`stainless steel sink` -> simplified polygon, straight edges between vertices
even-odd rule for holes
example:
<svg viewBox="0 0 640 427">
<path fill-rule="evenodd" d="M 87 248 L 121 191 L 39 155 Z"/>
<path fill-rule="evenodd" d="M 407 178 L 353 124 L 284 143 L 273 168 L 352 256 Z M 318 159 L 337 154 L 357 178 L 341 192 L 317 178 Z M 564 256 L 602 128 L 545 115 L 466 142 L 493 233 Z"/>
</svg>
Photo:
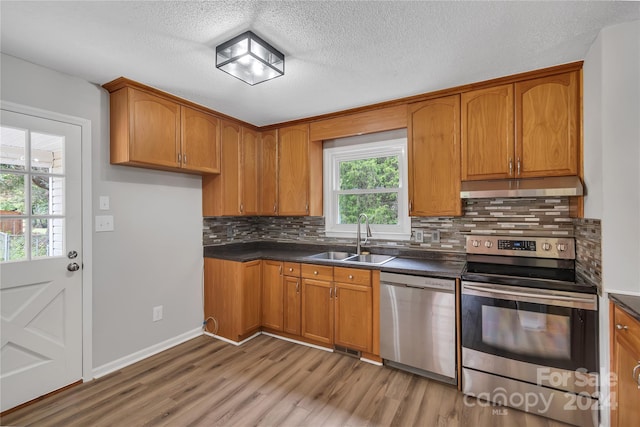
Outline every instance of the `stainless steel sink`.
<svg viewBox="0 0 640 427">
<path fill-rule="evenodd" d="M 351 257 L 344 259 L 344 261 L 349 262 L 359 263 L 366 264 L 381 265 L 395 258 L 394 256 L 381 255 L 377 254 L 364 254 L 362 255 L 355 255 Z"/>
<path fill-rule="evenodd" d="M 353 254 L 354 253 L 329 251 L 330 252 L 324 252 L 309 256 L 307 258 L 323 260 L 341 261 L 357 255 Z"/>
</svg>

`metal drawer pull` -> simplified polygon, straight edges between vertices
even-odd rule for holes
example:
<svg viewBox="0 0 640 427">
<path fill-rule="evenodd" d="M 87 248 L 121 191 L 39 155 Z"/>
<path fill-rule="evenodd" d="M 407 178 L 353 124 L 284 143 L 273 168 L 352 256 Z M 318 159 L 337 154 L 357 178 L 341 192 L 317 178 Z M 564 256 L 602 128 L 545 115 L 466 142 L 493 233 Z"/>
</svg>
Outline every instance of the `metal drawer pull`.
<svg viewBox="0 0 640 427">
<path fill-rule="evenodd" d="M 616 328 L 619 330 L 627 330 L 628 328 L 628 326 L 626 325 L 616 324 Z"/>
<path fill-rule="evenodd" d="M 636 375 L 636 372 L 639 368 L 640 370 L 640 361 L 638 361 L 638 365 L 636 365 L 633 369 L 632 374 L 632 378 L 636 381 L 638 385 L 638 389 L 640 389 L 640 375 Z"/>
</svg>

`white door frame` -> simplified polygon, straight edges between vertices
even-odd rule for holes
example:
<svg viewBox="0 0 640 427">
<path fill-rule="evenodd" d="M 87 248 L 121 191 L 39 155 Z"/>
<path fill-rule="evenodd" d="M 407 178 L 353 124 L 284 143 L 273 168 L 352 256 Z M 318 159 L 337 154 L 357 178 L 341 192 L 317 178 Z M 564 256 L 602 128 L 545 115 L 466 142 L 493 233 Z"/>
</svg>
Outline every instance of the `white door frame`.
<svg viewBox="0 0 640 427">
<path fill-rule="evenodd" d="M 83 256 L 82 284 L 82 380 L 87 381 L 93 379 L 92 352 L 92 238 L 92 213 L 92 134 L 91 121 L 87 119 L 58 113 L 15 103 L 0 100 L 0 107 L 5 110 L 81 126 L 81 157 L 82 163 L 81 167 L 82 205 L 82 247 L 81 252 Z"/>
</svg>

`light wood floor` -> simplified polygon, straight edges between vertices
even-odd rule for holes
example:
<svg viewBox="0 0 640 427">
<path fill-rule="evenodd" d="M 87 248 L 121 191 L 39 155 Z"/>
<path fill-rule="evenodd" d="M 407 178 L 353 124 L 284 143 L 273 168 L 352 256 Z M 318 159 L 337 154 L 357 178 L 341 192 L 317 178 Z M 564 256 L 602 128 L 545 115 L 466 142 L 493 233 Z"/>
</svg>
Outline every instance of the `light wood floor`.
<svg viewBox="0 0 640 427">
<path fill-rule="evenodd" d="M 491 414 L 497 408 L 477 405 L 475 399 L 466 398 L 453 387 L 394 369 L 375 366 L 344 355 L 322 351 L 262 335 L 239 347 L 205 336 L 199 337 L 107 376 L 61 392 L 7 415 L 0 420 L 1 425 L 69 426 L 362 426 L 537 426 L 559 427 L 563 424 L 512 409 L 498 408 L 501 414 Z"/>
</svg>

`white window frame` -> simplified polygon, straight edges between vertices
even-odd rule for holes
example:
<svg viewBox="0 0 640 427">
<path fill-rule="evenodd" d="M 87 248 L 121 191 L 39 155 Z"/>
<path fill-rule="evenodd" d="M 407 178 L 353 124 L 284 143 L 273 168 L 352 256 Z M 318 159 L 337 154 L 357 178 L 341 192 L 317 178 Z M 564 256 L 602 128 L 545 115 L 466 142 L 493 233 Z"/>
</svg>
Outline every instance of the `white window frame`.
<svg viewBox="0 0 640 427">
<path fill-rule="evenodd" d="M 338 195 L 343 194 L 352 194 L 351 190 L 347 192 L 339 190 L 339 162 L 379 157 L 398 156 L 399 162 L 398 211 L 398 225 L 392 225 L 370 224 L 373 237 L 369 240 L 410 240 L 411 234 L 411 221 L 408 215 L 408 190 L 407 185 L 408 177 L 406 128 L 401 130 L 329 141 L 325 141 L 323 148 L 323 177 L 324 197 L 325 233 L 327 237 L 350 238 L 356 238 L 356 224 L 338 224 Z M 377 193 L 386 192 L 383 188 L 382 189 L 363 190 L 358 194 Z"/>
</svg>

